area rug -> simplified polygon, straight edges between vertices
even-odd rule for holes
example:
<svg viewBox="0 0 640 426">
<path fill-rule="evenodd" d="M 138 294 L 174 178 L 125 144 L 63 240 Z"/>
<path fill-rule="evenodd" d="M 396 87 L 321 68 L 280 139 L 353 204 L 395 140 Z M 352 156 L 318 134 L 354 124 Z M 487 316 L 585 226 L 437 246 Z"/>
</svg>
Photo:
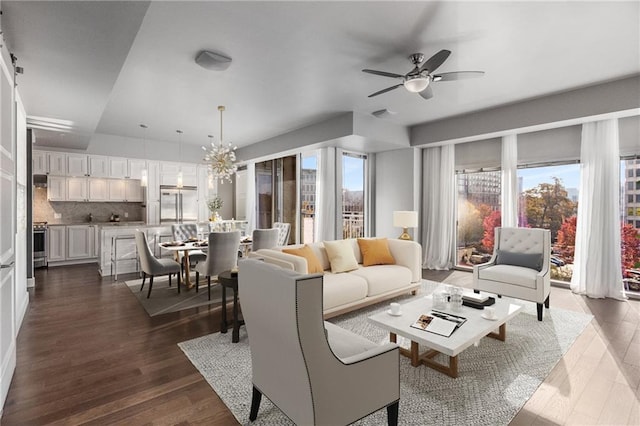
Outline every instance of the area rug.
<svg viewBox="0 0 640 426">
<path fill-rule="evenodd" d="M 535 304 L 519 301 L 524 305 L 524 311 L 507 323 L 507 341 L 503 342 L 489 338 L 482 339 L 477 347 L 472 347 L 459 354 L 459 377 L 454 379 L 424 366 L 412 367 L 408 359 L 401 356 L 400 376 L 401 386 L 399 424 L 408 425 L 443 424 L 452 425 L 506 425 L 513 418 L 592 319 L 590 315 L 551 308 L 545 311 L 543 322 L 537 321 Z M 239 343 L 232 345 L 230 334 L 217 333 L 180 343 L 180 347 L 241 424 L 248 424 L 251 396 L 251 362 L 247 334 L 242 326 Z M 388 341 L 388 334 L 366 320 L 369 315 L 388 309 L 388 303 L 383 303 L 332 319 L 335 324 L 380 343 Z M 263 398 L 257 420 L 251 425 L 281 425 L 292 423 L 267 398 Z M 354 424 L 361 425 L 375 425 L 386 424 L 386 410 L 382 409 Z M 408 346 L 408 342 L 398 339 L 401 346 Z"/>
<path fill-rule="evenodd" d="M 195 292 L 195 288 L 188 290 L 184 287 L 181 288 L 181 294 L 177 293 L 176 281 L 175 276 L 172 280 L 172 287 L 168 286 L 168 276 L 154 277 L 154 283 L 150 298 L 147 299 L 149 280 L 147 277 L 143 291 L 140 290 L 142 279 L 125 281 L 126 285 L 151 317 L 158 315 L 174 312 L 201 306 L 214 305 L 212 306 L 221 305 L 221 285 L 212 283 L 211 288 L 211 300 L 208 300 L 206 281 L 201 279 L 199 292 Z M 232 291 L 227 291 L 227 303 L 229 306 L 232 302 Z M 195 277 L 192 277 L 192 282 L 195 283 Z"/>
</svg>

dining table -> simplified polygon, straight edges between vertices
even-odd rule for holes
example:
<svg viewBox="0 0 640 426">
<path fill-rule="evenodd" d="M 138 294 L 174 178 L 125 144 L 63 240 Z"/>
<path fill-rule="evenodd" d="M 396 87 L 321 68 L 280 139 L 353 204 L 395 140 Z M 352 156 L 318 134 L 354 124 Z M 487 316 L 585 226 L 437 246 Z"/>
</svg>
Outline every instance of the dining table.
<svg viewBox="0 0 640 426">
<path fill-rule="evenodd" d="M 180 242 L 177 242 L 165 242 L 158 245 L 163 249 L 174 253 L 174 257 L 177 262 L 182 262 L 184 274 L 183 281 L 186 288 L 190 289 L 194 287 L 194 285 L 191 281 L 190 274 L 189 252 L 195 250 L 202 250 L 206 251 L 207 245 L 207 241 Z M 182 260 L 180 257 L 180 253 L 182 253 Z"/>
</svg>

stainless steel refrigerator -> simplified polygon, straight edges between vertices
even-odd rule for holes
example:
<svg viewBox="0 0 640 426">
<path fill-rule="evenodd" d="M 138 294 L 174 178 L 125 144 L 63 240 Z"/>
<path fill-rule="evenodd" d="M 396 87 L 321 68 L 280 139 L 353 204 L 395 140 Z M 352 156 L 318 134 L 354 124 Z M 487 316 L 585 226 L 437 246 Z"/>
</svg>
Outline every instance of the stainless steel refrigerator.
<svg viewBox="0 0 640 426">
<path fill-rule="evenodd" d="M 189 186 L 179 188 L 175 186 L 160 186 L 160 222 L 165 223 L 196 222 L 198 218 L 197 188 Z"/>
</svg>

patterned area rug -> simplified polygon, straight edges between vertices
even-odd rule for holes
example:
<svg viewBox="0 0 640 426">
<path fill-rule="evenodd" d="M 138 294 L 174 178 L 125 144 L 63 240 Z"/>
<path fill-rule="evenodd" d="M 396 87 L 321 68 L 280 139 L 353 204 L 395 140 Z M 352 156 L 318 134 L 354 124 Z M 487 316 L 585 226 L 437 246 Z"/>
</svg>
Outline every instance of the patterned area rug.
<svg viewBox="0 0 640 426">
<path fill-rule="evenodd" d="M 459 377 L 454 379 L 424 366 L 412 367 L 408 359 L 402 356 L 400 369 L 401 391 L 399 424 L 408 425 L 443 424 L 450 425 L 500 425 L 509 423 L 592 319 L 590 315 L 551 308 L 544 311 L 544 321 L 537 322 L 535 303 L 518 301 L 524 305 L 524 310 L 507 323 L 507 341 L 503 342 L 489 338 L 482 339 L 477 347 L 471 347 L 459 354 Z M 230 333 L 224 334 L 217 333 L 180 343 L 180 347 L 224 402 L 241 424 L 248 424 L 251 395 L 251 360 L 246 330 L 242 326 L 239 343 L 232 345 Z M 379 343 L 388 341 L 388 334 L 366 320 L 369 315 L 388 309 L 388 303 L 382 303 L 330 320 L 336 324 Z M 291 423 L 267 398 L 263 398 L 257 420 L 251 425 L 282 425 Z M 383 409 L 357 422 L 357 425 L 386 425 L 386 410 Z M 424 282 L 423 293 L 412 297 L 422 297 L 432 291 L 437 283 Z M 403 296 L 395 300 L 401 303 L 412 296 Z M 403 347 L 409 344 L 399 338 L 399 342 Z"/>
<path fill-rule="evenodd" d="M 149 280 L 147 277 L 143 291 L 139 291 L 143 279 L 125 281 L 126 285 L 151 317 L 158 315 L 201 306 L 211 305 L 216 306 L 221 305 L 221 286 L 212 282 L 211 287 L 211 301 L 208 300 L 206 281 L 201 276 L 199 292 L 196 293 L 195 287 L 187 291 L 185 287 L 181 287 L 181 294 L 177 293 L 176 280 L 173 276 L 171 288 L 168 286 L 168 276 L 160 276 L 154 278 L 154 283 L 150 298 L 147 299 Z M 227 291 L 227 306 L 232 302 L 232 291 Z M 191 279 L 195 284 L 195 275 Z"/>
</svg>

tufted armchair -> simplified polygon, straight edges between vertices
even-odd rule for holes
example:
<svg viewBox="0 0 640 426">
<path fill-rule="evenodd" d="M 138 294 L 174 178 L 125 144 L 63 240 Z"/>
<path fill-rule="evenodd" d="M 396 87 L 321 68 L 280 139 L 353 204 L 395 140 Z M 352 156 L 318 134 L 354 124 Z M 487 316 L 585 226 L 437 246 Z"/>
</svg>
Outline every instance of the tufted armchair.
<svg viewBox="0 0 640 426">
<path fill-rule="evenodd" d="M 284 246 L 288 245 L 290 230 L 290 224 L 283 222 L 274 222 L 273 227 L 279 230 L 277 246 Z"/>
<path fill-rule="evenodd" d="M 494 252 L 489 262 L 473 266 L 473 286 L 476 291 L 481 290 L 497 294 L 535 302 L 537 303 L 537 312 L 538 320 L 542 322 L 542 303 L 549 309 L 551 239 L 549 230 L 533 228 L 507 228 L 495 227 Z"/>
<path fill-rule="evenodd" d="M 323 276 L 319 274 L 302 274 L 249 258 L 239 263 L 239 291 L 251 352 L 253 395 L 249 419 L 253 422 L 257 417 L 261 398 L 263 394 L 290 419 L 297 425 L 346 425 L 386 407 L 389 425 L 397 425 L 400 392 L 399 385 L 399 347 L 391 342 L 379 345 L 328 322 L 323 322 L 322 311 Z"/>
</svg>

